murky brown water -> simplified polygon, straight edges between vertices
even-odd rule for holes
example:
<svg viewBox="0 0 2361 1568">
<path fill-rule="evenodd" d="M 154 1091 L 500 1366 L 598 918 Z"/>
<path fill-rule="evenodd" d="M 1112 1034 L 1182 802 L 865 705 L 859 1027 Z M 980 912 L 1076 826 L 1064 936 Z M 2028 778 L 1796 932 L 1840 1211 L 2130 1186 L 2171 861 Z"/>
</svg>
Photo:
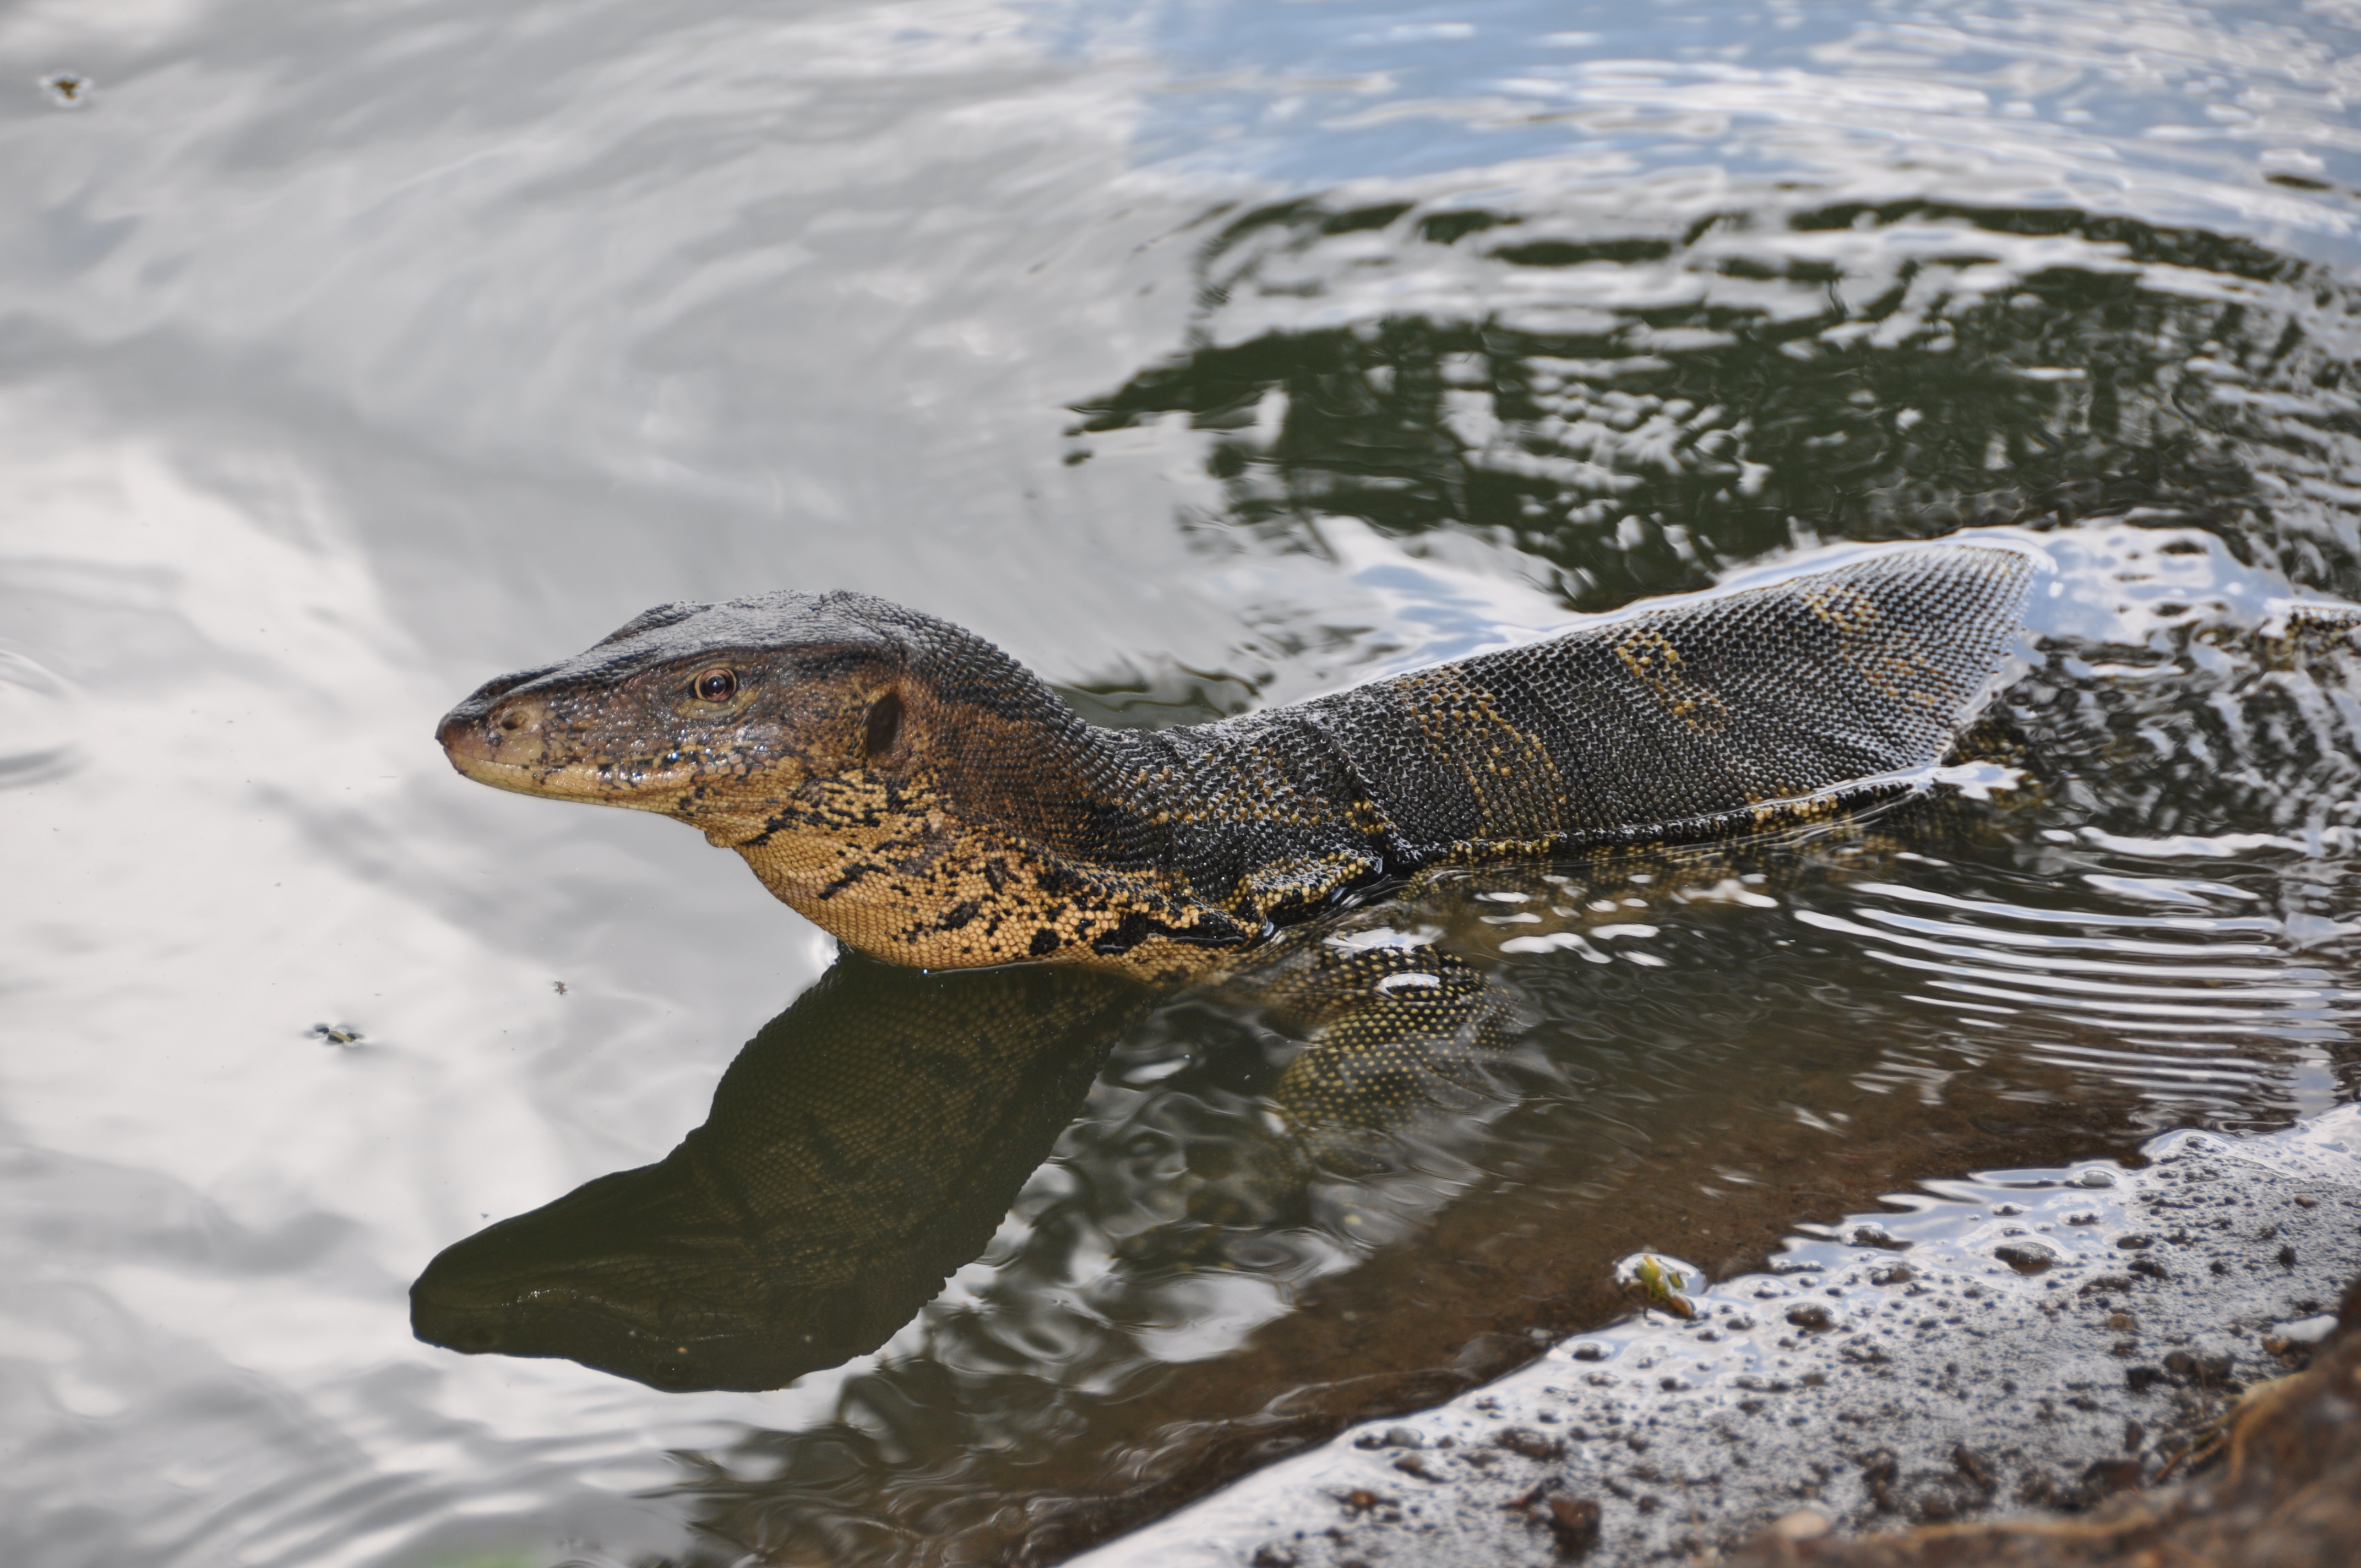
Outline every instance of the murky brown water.
<svg viewBox="0 0 2361 1568">
<path fill-rule="evenodd" d="M 0 239 L 0 677 L 5 1011 L 0 1011 L 0 1544 L 42 1564 L 978 1561 L 1069 1551 L 1362 1415 L 1435 1398 L 1615 1310 L 1606 1265 L 1642 1245 L 1736 1269 L 1786 1231 L 1927 1174 L 2118 1154 L 2162 1127 L 2269 1128 L 2352 1097 L 2356 696 L 2257 637 L 2278 594 L 2361 599 L 2355 21 L 2336 6 L 1599 7 L 598 6 L 322 11 L 257 1 L 0 16 L 0 152 L 16 203 Z M 1793 570 L 1830 548 L 1994 526 L 2046 554 L 2027 645 L 1996 710 L 2026 750 L 2022 783 L 1948 822 L 1763 849 L 1721 864 L 1486 872 L 1363 916 L 1466 959 L 1522 1021 L 1488 1088 L 1342 1168 L 1248 1182 L 1276 1071 L 1302 1043 L 1245 996 L 1184 995 L 1066 1042 L 1082 1064 L 1008 1104 L 1039 1163 L 958 1183 L 980 1248 L 882 1349 L 772 1392 L 664 1392 L 566 1360 L 456 1355 L 410 1337 L 409 1284 L 446 1246 L 681 1143 L 744 1041 L 786 1042 L 833 949 L 725 859 L 659 821 L 493 795 L 447 773 L 432 721 L 484 675 L 575 649 L 655 600 L 846 586 L 900 598 L 994 637 L 1109 722 L 1180 723 L 1531 636 L 1640 598 Z M 921 981 L 886 975 L 855 1001 L 873 1024 Z"/>
</svg>

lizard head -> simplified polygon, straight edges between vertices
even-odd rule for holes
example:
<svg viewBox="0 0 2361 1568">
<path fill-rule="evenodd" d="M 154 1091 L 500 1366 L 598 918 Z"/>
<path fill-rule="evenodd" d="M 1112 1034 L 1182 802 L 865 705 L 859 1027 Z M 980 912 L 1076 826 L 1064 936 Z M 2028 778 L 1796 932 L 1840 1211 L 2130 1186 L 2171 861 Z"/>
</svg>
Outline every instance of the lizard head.
<svg viewBox="0 0 2361 1568">
<path fill-rule="evenodd" d="M 459 773 L 495 787 L 546 797 L 654 811 L 686 821 L 727 847 L 795 826 L 818 786 L 906 777 L 941 712 L 930 682 L 913 678 L 911 638 L 890 621 L 881 626 L 862 611 L 882 608 L 902 620 L 917 619 L 852 595 L 780 594 L 721 604 L 667 604 L 644 612 L 577 657 L 489 681 L 442 718 L 436 737 Z"/>
<path fill-rule="evenodd" d="M 546 797 L 654 811 L 698 828 L 713 844 L 738 851 L 775 895 L 851 944 L 902 963 L 958 966 L 1089 949 L 1121 916 L 1084 909 L 1057 858 L 1060 844 L 1122 845 L 1104 740 L 1032 674 L 988 642 L 952 625 L 863 595 L 782 593 L 717 604 L 671 604 L 647 611 L 575 658 L 488 682 L 442 719 L 437 737 L 459 773 L 496 787 Z"/>
</svg>

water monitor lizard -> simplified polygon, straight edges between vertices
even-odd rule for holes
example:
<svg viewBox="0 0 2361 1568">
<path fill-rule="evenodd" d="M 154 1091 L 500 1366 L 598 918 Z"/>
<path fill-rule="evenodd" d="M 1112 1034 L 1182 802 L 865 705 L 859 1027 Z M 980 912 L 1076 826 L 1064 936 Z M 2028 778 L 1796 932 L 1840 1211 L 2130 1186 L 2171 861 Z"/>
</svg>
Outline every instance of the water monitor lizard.
<svg viewBox="0 0 2361 1568">
<path fill-rule="evenodd" d="M 448 1248 L 413 1288 L 417 1332 L 456 1349 L 568 1356 L 667 1387 L 772 1387 L 881 1343 L 980 1248 L 1074 1110 L 1110 1044 L 1153 1005 L 1153 992 L 1096 968 L 1173 980 L 1219 975 L 1307 1041 L 1269 1087 L 1270 1124 L 1176 1181 L 1186 1221 L 1136 1240 L 1188 1262 L 1289 1223 L 1320 1174 L 1371 1173 L 1415 1126 L 1450 1130 L 1501 1099 L 1489 1073 L 1518 1036 L 1515 1002 L 1467 961 L 1435 947 L 1359 947 L 1312 917 L 1440 862 L 1647 847 L 1659 872 L 1671 844 L 1797 824 L 1900 788 L 1893 773 L 1936 762 L 2015 630 L 2030 568 L 2022 553 L 1958 544 L 1881 554 L 1766 588 L 1654 609 L 1554 639 L 1223 723 L 1149 734 L 1093 729 L 1018 664 L 971 633 L 870 598 L 788 596 L 651 610 L 576 660 L 488 684 L 443 722 L 443 743 L 470 777 L 530 793 L 664 811 L 741 853 L 777 895 L 873 957 L 938 970 L 1056 959 L 960 978 L 846 962 L 762 1032 L 718 1088 L 711 1117 L 664 1162 L 602 1179 Z"/>
<path fill-rule="evenodd" d="M 1279 932 L 1436 864 L 1726 837 L 1792 824 L 1902 789 L 1890 775 L 1937 762 L 2016 630 L 2032 569 L 2025 553 L 1950 543 L 1879 554 L 1769 587 L 1646 610 L 1536 642 L 1214 723 L 1151 732 L 1092 727 L 1015 659 L 961 628 L 865 595 L 791 593 L 652 609 L 576 658 L 488 682 L 444 718 L 437 736 L 462 773 L 501 789 L 666 813 L 739 853 L 775 895 L 851 947 L 892 963 L 940 970 L 1031 960 L 1086 964 L 1176 981 L 1256 948 Z"/>
<path fill-rule="evenodd" d="M 469 1352 L 567 1357 L 666 1388 L 771 1388 L 884 1343 L 999 1231 L 1020 1189 L 1082 1109 L 1108 1051 L 1162 1003 L 1085 949 L 1084 961 L 928 974 L 847 956 L 759 1033 L 719 1082 L 709 1117 L 661 1162 L 611 1175 L 450 1245 L 412 1287 L 413 1325 L 423 1339 Z M 1177 945 L 1180 959 L 1228 955 L 1215 981 L 1285 1038 L 1231 1113 L 1204 1109 L 1159 1127 L 1153 1179 L 1134 1174 L 1133 1128 L 1058 1156 L 1088 1199 L 1050 1230 L 1095 1215 L 1144 1301 L 1167 1274 L 1214 1266 L 1265 1276 L 1297 1234 L 1345 1253 L 1367 1240 L 1330 1227 L 1320 1193 L 1352 1192 L 1354 1209 L 1384 1213 L 1480 1146 L 1485 1119 L 1531 1090 L 1518 1060 L 1524 998 L 1493 976 L 1474 927 L 1450 934 L 1465 898 L 1448 872 L 1379 902 L 1234 948 Z M 1931 758 L 2013 623 L 2025 574 L 2019 559 L 1982 548 L 1901 552 L 1756 593 L 1653 609 L 1559 641 L 1355 694 L 1381 717 L 1455 681 L 1499 708 L 1531 700 L 1534 672 L 1642 671 L 1651 677 L 1562 694 L 1550 733 L 1589 737 L 1550 753 L 1553 775 L 1635 733 L 1642 762 L 1695 735 L 1706 782 L 1665 786 L 1671 835 L 1736 829 L 1879 793 L 1841 771 Z M 525 789 L 548 769 L 566 795 L 628 798 L 645 751 L 748 755 L 728 786 L 756 837 L 793 802 L 809 815 L 832 787 L 884 793 L 873 772 L 930 799 L 974 800 L 910 755 L 910 707 L 960 702 L 933 652 L 897 640 L 907 613 L 841 598 L 659 612 L 680 634 L 666 643 L 627 645 L 646 625 L 585 656 L 598 673 L 540 672 L 489 686 L 453 722 L 495 729 Z M 1879 843 L 1927 847 L 1962 825 L 1941 799 L 1872 825 L 1675 846 L 1653 841 L 1646 823 L 1562 819 L 1559 863 L 1491 869 L 1484 884 L 1579 883 L 1588 897 L 1860 873 Z M 2348 688 L 2361 611 L 2293 605 L 2261 633 L 2221 701 L 2216 768 L 2269 779 L 2273 820 L 2309 817 L 2326 791 L 2348 795 L 2353 768 L 2319 694 L 2294 672 L 2325 663 Z M 2142 760 L 2120 750 L 2121 716 L 2066 687 L 2047 718 L 2021 712 L 2037 772 L 2074 752 L 2142 800 L 2158 795 Z M 1255 750 L 1287 714 L 1340 728 L 1337 699 L 1194 732 L 1148 757 L 1184 757 L 1213 773 L 1226 743 Z M 1051 696 L 961 633 L 918 621 L 995 676 L 991 710 L 1048 713 L 1054 734 L 1080 728 Z M 1786 764 L 1804 794 L 1713 812 L 1782 773 L 1749 758 L 1808 719 L 1830 727 L 1817 759 Z M 1382 791 L 1399 765 L 1345 795 L 1455 838 L 1439 858 L 1505 852 L 1500 830 L 1452 828 L 1448 801 L 1395 811 Z M 736 681 L 807 682 L 735 707 L 718 742 L 684 696 L 689 682 L 722 668 Z M 955 837 L 1029 866 L 1026 839 L 1005 825 L 981 830 L 971 803 Z M 1234 919 L 1240 877 L 1195 880 L 1179 850 L 1176 883 Z M 790 745 L 834 761 L 761 780 L 764 749 Z M 873 748 L 870 718 L 891 691 L 906 728 Z M 1592 789 L 1638 791 L 1650 782 L 1625 762 Z M 931 886 L 926 863 L 893 872 L 902 897 Z M 685 791 L 675 777 L 640 803 L 672 810 Z M 1445 730 L 1427 753 L 1467 764 Z M 509 731 L 502 700 L 538 701 Z M 1666 647 L 1683 655 L 1678 684 L 1664 674 Z M 597 742 L 609 725 L 640 743 Z"/>
</svg>

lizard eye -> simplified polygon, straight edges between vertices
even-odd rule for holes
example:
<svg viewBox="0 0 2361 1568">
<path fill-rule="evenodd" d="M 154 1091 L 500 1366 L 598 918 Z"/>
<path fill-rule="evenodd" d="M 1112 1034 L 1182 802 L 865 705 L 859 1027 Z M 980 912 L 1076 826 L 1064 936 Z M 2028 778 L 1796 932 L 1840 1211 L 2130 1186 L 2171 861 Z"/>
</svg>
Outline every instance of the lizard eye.
<svg viewBox="0 0 2361 1568">
<path fill-rule="evenodd" d="M 736 694 L 739 687 L 738 676 L 729 668 L 716 668 L 705 671 L 695 677 L 691 684 L 694 694 L 700 699 L 713 703 L 725 702 Z"/>
</svg>

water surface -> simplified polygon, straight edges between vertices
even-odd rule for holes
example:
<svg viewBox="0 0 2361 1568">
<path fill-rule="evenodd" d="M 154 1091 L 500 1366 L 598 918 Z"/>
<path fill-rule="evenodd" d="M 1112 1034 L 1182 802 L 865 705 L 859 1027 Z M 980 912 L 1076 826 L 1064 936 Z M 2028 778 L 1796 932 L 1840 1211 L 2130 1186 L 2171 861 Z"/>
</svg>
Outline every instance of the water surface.
<svg viewBox="0 0 2361 1568">
<path fill-rule="evenodd" d="M 2262 634 L 2275 596 L 2357 599 L 2356 25 L 2335 5 L 1473 7 L 891 5 L 313 8 L 197 1 L 115 11 L 30 4 L 0 19 L 0 154 L 15 200 L 1 235 L 0 769 L 9 883 L 0 1077 L 0 1363 L 7 1389 L 0 1541 L 44 1564 L 986 1561 L 1068 1552 L 1363 1415 L 1432 1401 L 1617 1310 L 1607 1264 L 1642 1245 L 1727 1269 L 1917 1176 L 2122 1155 L 2167 1126 L 2265 1130 L 2350 1098 L 2354 705 L 2338 656 L 2306 662 Z M 1938 828 L 1763 847 L 1720 866 L 1500 869 L 1366 914 L 1362 930 L 1453 954 L 1513 1005 L 1513 1041 L 1483 1090 L 1337 1170 L 1242 1183 L 1301 1032 L 1240 995 L 1170 997 L 1091 1041 L 1038 1157 L 936 1297 L 875 1352 L 772 1391 L 666 1391 L 564 1360 L 457 1355 L 411 1338 L 408 1287 L 445 1247 L 682 1143 L 744 1043 L 793 1018 L 834 948 L 694 838 L 656 820 L 497 795 L 452 776 L 428 738 L 436 715 L 488 674 L 574 651 L 656 600 L 835 586 L 884 594 L 984 632 L 1112 723 L 1194 720 L 1537 635 L 1642 598 L 1796 570 L 1832 551 L 1982 526 L 2047 552 L 2029 636 L 1994 713 L 2028 749 L 2020 784 Z"/>
</svg>

